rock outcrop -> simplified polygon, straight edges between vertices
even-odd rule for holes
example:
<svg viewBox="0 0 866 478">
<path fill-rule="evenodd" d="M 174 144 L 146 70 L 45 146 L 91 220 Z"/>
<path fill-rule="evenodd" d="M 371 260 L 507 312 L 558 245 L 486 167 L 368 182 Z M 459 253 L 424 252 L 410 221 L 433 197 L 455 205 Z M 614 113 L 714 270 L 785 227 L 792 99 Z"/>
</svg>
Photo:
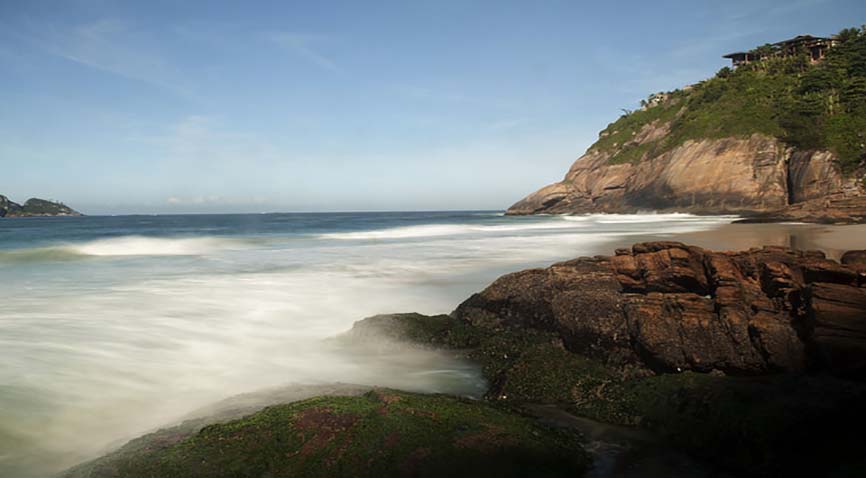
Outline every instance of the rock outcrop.
<svg viewBox="0 0 866 478">
<path fill-rule="evenodd" d="M 865 420 L 860 410 L 866 397 L 866 336 L 863 329 L 866 324 L 866 250 L 845 253 L 842 264 L 826 259 L 822 253 L 768 247 L 741 252 L 715 252 L 671 242 L 636 244 L 609 257 L 584 258 L 506 275 L 461 304 L 452 314 L 428 317 L 410 313 L 371 317 L 356 324 L 349 336 L 355 340 L 372 340 L 376 335 L 454 351 L 478 361 L 489 384 L 486 400 L 519 408 L 540 402 L 607 423 L 636 426 L 656 432 L 668 444 L 746 476 L 826 475 L 828 470 L 839 470 L 834 476 L 859 476 L 866 467 L 860 444 Z"/>
<path fill-rule="evenodd" d="M 841 375 L 866 377 L 866 278 L 861 265 L 844 265 L 828 259 L 819 251 L 801 252 L 779 247 L 766 247 L 743 252 L 714 252 L 673 242 L 639 243 L 610 257 L 583 258 L 504 276 L 456 308 L 455 318 L 483 327 L 519 327 L 550 331 L 560 336 L 567 350 L 613 365 L 637 365 L 658 372 L 692 371 L 747 375 L 822 369 Z M 859 259 L 860 253 L 850 252 L 846 257 L 849 263 Z"/>
<path fill-rule="evenodd" d="M 759 133 L 747 138 L 732 138 L 691 140 L 671 150 L 655 156 L 647 155 L 639 161 L 618 163 L 612 160 L 622 149 L 606 151 L 593 147 L 574 163 L 563 180 L 540 189 L 510 207 L 506 213 L 514 215 L 545 213 L 630 213 L 649 210 L 679 211 L 708 214 L 731 213 L 747 214 L 768 213 L 782 214 L 789 206 L 830 197 L 861 197 L 863 192 L 856 180 L 844 177 L 832 153 L 825 151 L 796 151 L 774 138 Z M 637 147 L 653 140 L 652 135 L 638 135 L 633 141 Z M 804 214 L 803 220 L 811 219 Z"/>
<path fill-rule="evenodd" d="M 60 202 L 52 201 L 36 198 L 30 198 L 22 205 L 15 203 L 4 196 L 0 195 L 0 218 L 5 217 L 27 217 L 50 216 L 81 216 L 82 214 Z"/>
<path fill-rule="evenodd" d="M 791 205 L 779 210 L 757 213 L 736 222 L 743 223 L 781 222 L 789 221 L 830 224 L 855 224 L 866 223 L 866 196 L 863 196 L 841 193 L 828 196 L 815 198 Z"/>
<path fill-rule="evenodd" d="M 532 419 L 477 401 L 439 395 L 421 395 L 377 388 L 360 396 L 317 397 L 302 401 L 268 407 L 249 416 L 225 423 L 212 424 L 192 434 L 178 429 L 163 430 L 135 440 L 110 455 L 78 466 L 62 474 L 65 478 L 88 477 L 118 478 L 155 477 L 341 477 L 538 476 L 561 477 L 583 476 L 590 464 L 577 433 L 541 425 Z"/>
<path fill-rule="evenodd" d="M 0 217 L 13 217 L 19 215 L 21 211 L 21 206 L 2 195 L 0 195 Z"/>
</svg>

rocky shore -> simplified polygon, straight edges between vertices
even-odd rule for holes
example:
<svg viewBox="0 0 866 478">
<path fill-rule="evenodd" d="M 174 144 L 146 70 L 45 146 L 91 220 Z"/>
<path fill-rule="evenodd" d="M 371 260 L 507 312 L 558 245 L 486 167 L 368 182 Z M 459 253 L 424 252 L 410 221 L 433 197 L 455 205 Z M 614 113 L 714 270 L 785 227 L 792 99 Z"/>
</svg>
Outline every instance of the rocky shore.
<svg viewBox="0 0 866 478">
<path fill-rule="evenodd" d="M 651 242 L 616 251 L 614 256 L 586 257 L 506 275 L 464 302 L 450 315 L 391 314 L 366 318 L 337 339 L 348 344 L 381 341 L 389 344 L 444 349 L 479 362 L 490 387 L 481 402 L 439 395 L 427 396 L 387 390 L 358 391 L 344 396 L 327 395 L 188 427 L 181 432 L 165 430 L 132 442 L 113 454 L 71 470 L 63 476 L 475 476 L 492 472 L 501 477 L 545 472 L 544 476 L 579 476 L 588 469 L 587 439 L 567 424 L 584 418 L 650 431 L 666 446 L 710 462 L 718 472 L 771 477 L 786 473 L 850 476 L 866 471 L 861 434 L 866 421 L 860 412 L 866 394 L 866 251 L 850 251 L 834 262 L 819 252 L 767 247 L 738 252 L 715 252 L 674 242 Z"/>
<path fill-rule="evenodd" d="M 866 223 L 866 196 L 847 196 L 843 194 L 839 194 L 813 199 L 791 205 L 781 209 L 751 214 L 749 217 L 736 221 L 740 223 L 785 222 L 799 222 L 829 224 L 861 224 Z"/>
</svg>

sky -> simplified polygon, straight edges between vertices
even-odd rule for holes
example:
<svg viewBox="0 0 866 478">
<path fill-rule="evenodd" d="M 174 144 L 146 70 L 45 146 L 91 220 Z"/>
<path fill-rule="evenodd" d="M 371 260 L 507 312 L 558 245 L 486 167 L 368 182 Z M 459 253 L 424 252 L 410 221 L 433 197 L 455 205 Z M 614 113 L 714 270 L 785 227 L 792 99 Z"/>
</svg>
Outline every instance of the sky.
<svg viewBox="0 0 866 478">
<path fill-rule="evenodd" d="M 720 55 L 803 34 L 830 35 L 843 28 L 866 23 L 866 2 L 860 0 L 605 1 L 350 1 L 196 2 L 192 1 L 0 0 L 0 193 L 20 202 L 33 196 L 60 200 L 88 214 L 227 212 L 503 209 L 541 186 L 559 180 L 605 126 L 652 92 L 672 90 L 711 76 L 727 63 Z"/>
</svg>

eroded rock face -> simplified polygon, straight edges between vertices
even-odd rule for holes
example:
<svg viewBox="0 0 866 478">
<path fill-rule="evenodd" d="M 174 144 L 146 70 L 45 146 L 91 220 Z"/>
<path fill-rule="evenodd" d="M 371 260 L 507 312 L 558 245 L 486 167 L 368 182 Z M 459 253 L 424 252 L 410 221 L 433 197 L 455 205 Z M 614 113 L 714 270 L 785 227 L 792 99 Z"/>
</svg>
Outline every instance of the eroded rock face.
<svg viewBox="0 0 866 478">
<path fill-rule="evenodd" d="M 755 134 L 748 138 L 728 138 L 688 141 L 670 151 L 654 156 L 646 155 L 634 163 L 612 164 L 611 160 L 618 150 L 602 151 L 591 149 L 573 164 L 563 180 L 545 187 L 521 200 L 508 209 L 508 214 L 563 213 L 629 213 L 644 210 L 671 210 L 701 213 L 750 213 L 782 211 L 790 205 L 837 195 L 848 197 L 863 195 L 860 186 L 850 180 L 845 180 L 832 153 L 825 151 L 793 151 L 778 140 L 761 134 Z M 650 140 L 660 127 L 648 133 L 638 135 L 634 141 L 639 146 L 645 135 Z"/>
<path fill-rule="evenodd" d="M 844 183 L 839 167 L 832 153 L 825 151 L 806 151 L 792 153 L 789 160 L 789 202 L 793 204 L 827 196 L 842 190 Z"/>
<path fill-rule="evenodd" d="M 714 140 L 690 141 L 664 154 L 635 163 L 610 164 L 611 153 L 592 150 L 575 162 L 562 182 L 545 187 L 517 203 L 509 209 L 509 214 L 609 212 L 630 212 L 642 209 L 675 209 L 723 212 L 775 208 L 781 207 L 787 203 L 784 147 L 774 139 L 759 134 L 746 139 L 729 138 Z"/>
<path fill-rule="evenodd" d="M 470 298 L 455 310 L 455 317 L 484 328 L 526 327 L 559 333 L 568 351 L 599 359 L 611 365 L 637 364 L 659 372 L 688 370 L 746 375 L 822 368 L 842 374 L 866 375 L 866 280 L 863 270 L 827 259 L 818 251 L 801 252 L 775 246 L 741 252 L 714 252 L 673 242 L 640 243 L 611 257 L 583 258 L 504 276 L 483 291 Z M 857 253 L 848 253 L 853 262 Z"/>
</svg>

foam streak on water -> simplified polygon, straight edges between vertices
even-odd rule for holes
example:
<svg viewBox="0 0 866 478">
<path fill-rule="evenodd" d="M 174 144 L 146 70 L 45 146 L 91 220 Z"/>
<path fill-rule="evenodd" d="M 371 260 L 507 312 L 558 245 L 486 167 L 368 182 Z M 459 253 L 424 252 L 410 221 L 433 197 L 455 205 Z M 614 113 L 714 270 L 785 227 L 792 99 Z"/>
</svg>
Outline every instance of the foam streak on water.
<svg viewBox="0 0 866 478">
<path fill-rule="evenodd" d="M 355 320 L 378 313 L 409 311 L 444 313 L 502 273 L 586 254 L 606 252 L 605 243 L 625 236 L 658 233 L 664 235 L 712 228 L 732 219 L 673 215 L 614 215 L 514 218 L 491 213 L 441 213 L 307 214 L 53 218 L 0 221 L 0 420 L 0 476 L 44 476 L 207 404 L 235 394 L 292 382 L 305 383 L 346 382 L 461 394 L 479 394 L 483 386 L 475 367 L 431 351 L 349 351 L 326 339 L 349 328 Z"/>
</svg>

